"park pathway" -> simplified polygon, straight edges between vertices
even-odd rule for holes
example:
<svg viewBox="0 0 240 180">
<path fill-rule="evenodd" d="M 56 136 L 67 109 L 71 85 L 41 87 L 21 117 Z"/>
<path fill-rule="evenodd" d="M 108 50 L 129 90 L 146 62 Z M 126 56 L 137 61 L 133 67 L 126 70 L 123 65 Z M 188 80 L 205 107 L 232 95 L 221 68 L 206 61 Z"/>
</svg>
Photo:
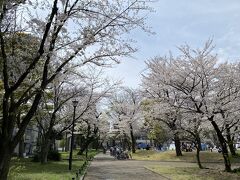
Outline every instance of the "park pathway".
<svg viewBox="0 0 240 180">
<path fill-rule="evenodd" d="M 127 160 L 116 160 L 107 153 L 108 154 L 98 154 L 91 163 L 90 167 L 88 169 L 85 177 L 84 180 L 164 180 L 168 179 L 145 168 L 144 165 L 145 165 L 143 161 Z"/>
<path fill-rule="evenodd" d="M 160 174 L 155 173 L 145 167 L 163 166 L 168 167 L 198 167 L 196 163 L 187 162 L 181 161 L 157 161 L 151 160 L 153 161 L 127 160 L 116 160 L 108 154 L 98 154 L 91 163 L 88 169 L 84 180 L 166 180 L 170 178 Z M 210 163 L 203 163 L 203 165 L 209 168 L 223 171 L 224 167 L 223 163 L 215 162 Z M 239 163 L 234 163 L 232 166 L 233 169 L 239 167 L 240 165 Z"/>
</svg>

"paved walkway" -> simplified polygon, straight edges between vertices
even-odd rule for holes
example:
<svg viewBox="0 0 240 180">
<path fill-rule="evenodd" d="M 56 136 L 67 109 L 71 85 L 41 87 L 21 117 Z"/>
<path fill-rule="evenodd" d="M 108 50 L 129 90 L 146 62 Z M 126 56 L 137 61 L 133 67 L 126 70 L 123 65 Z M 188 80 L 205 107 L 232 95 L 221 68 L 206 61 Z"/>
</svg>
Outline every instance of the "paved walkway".
<svg viewBox="0 0 240 180">
<path fill-rule="evenodd" d="M 164 180 L 169 179 L 169 178 L 151 171 L 144 167 L 158 166 L 177 167 L 198 167 L 196 163 L 182 162 L 178 162 L 174 161 L 170 162 L 158 161 L 149 161 L 127 160 L 116 160 L 108 154 L 98 154 L 91 163 L 91 164 L 84 179 L 85 180 Z M 204 166 L 214 169 L 224 169 L 223 163 L 203 163 Z M 235 168 L 240 166 L 240 164 L 233 164 L 232 168 Z"/>
<path fill-rule="evenodd" d="M 85 180 L 164 180 L 168 179 L 147 169 L 143 167 L 145 163 L 143 161 L 125 160 L 116 160 L 108 154 L 98 154 L 91 163 L 91 164 L 84 179 Z"/>
</svg>

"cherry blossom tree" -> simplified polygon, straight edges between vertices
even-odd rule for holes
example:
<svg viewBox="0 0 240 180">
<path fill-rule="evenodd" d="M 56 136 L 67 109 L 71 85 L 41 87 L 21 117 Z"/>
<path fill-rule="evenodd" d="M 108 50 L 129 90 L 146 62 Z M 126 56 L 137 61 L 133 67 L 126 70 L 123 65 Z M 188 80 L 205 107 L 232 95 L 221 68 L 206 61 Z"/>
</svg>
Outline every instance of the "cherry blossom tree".
<svg viewBox="0 0 240 180">
<path fill-rule="evenodd" d="M 158 69 L 157 62 L 155 59 L 147 64 L 149 69 L 148 74 L 143 75 L 142 83 L 143 89 L 143 95 L 149 101 L 148 105 L 151 109 L 146 113 L 150 114 L 146 116 L 148 116 L 154 121 L 158 121 L 163 123 L 170 129 L 173 134 L 173 139 L 175 144 L 176 156 L 182 156 L 181 148 L 180 135 L 181 127 L 180 129 L 181 112 L 181 108 L 172 105 L 174 104 L 180 103 L 179 94 L 175 89 L 164 84 L 164 83 L 168 77 L 168 72 L 163 72 Z M 161 66 L 165 67 L 164 61 L 160 62 Z"/>
<path fill-rule="evenodd" d="M 55 0 L 51 1 L 19 0 L 2 0 L 0 6 L 0 31 L 1 63 L 1 80 L 3 83 L 4 91 L 2 100 L 0 140 L 0 179 L 6 179 L 9 169 L 10 160 L 14 149 L 23 135 L 27 126 L 34 115 L 42 98 L 44 91 L 52 81 L 66 70 L 77 66 L 81 67 L 88 63 L 94 64 L 98 66 L 106 66 L 119 61 L 118 57 L 128 55 L 136 50 L 127 42 L 122 38 L 124 34 L 137 27 L 140 27 L 146 30 L 144 24 L 144 18 L 140 17 L 138 13 L 149 8 L 145 5 L 146 1 L 137 1 L 139 0 L 127 1 L 120 0 L 114 1 L 109 0 L 99 1 L 87 0 L 83 1 L 77 0 Z M 28 33 L 32 36 L 37 39 L 38 44 L 35 50 L 31 53 L 26 53 L 31 56 L 27 63 L 19 59 L 19 54 L 26 52 L 7 51 L 7 39 L 13 39 L 18 33 Z M 16 125 L 16 114 L 24 102 L 30 102 L 31 104 L 22 120 L 16 135 L 13 135 L 13 131 Z M 23 70 L 18 74 L 11 70 L 13 61 L 20 62 L 19 66 Z M 16 97 L 17 91 L 26 85 L 26 81 L 28 85 L 26 89 Z M 13 45 L 13 49 L 18 48 Z M 34 74 L 38 75 L 36 78 Z"/>
<path fill-rule="evenodd" d="M 139 92 L 136 90 L 128 88 L 123 88 L 120 92 L 115 94 L 110 100 L 110 114 L 112 119 L 117 123 L 118 123 L 121 128 L 124 132 L 123 131 L 123 136 L 129 135 L 131 139 L 131 148 L 133 153 L 135 153 L 136 149 L 135 150 L 136 142 L 134 132 L 138 130 L 141 126 L 143 124 L 143 120 L 141 112 L 141 98 Z M 125 136 L 125 140 L 126 142 L 126 138 Z"/>
<path fill-rule="evenodd" d="M 159 147 L 161 148 L 163 144 L 168 142 L 173 139 L 173 134 L 172 134 L 170 129 L 168 128 L 166 124 L 160 121 L 157 121 L 153 115 L 153 99 L 149 99 L 144 98 L 141 103 L 142 115 L 143 113 L 144 119 L 144 126 L 142 127 L 147 133 L 150 140 L 151 142 L 152 140 L 155 147 Z"/>
<path fill-rule="evenodd" d="M 231 171 L 231 164 L 229 158 L 226 138 L 221 130 L 222 124 L 228 124 L 228 122 L 224 122 L 224 119 L 218 117 L 224 112 L 229 112 L 238 110 L 238 105 L 235 104 L 239 98 L 239 93 L 238 66 L 235 64 L 221 63 L 217 63 L 218 57 L 212 53 L 213 48 L 212 41 L 207 41 L 203 49 L 192 49 L 187 45 L 181 46 L 179 49 L 182 54 L 174 58 L 173 56 L 167 57 L 159 57 L 148 62 L 149 71 L 155 75 L 153 79 L 162 84 L 167 88 L 174 89 L 177 95 L 177 101 L 171 102 L 171 107 L 190 112 L 202 117 L 207 120 L 213 127 L 216 133 L 222 149 L 222 153 L 224 160 L 226 171 Z M 233 123 L 236 122 L 237 118 Z"/>
<path fill-rule="evenodd" d="M 75 97 L 80 97 L 85 91 L 85 87 L 78 89 L 73 86 L 71 87 L 67 81 L 62 79 L 61 82 L 59 80 L 55 79 L 51 85 L 45 92 L 35 116 L 34 117 L 40 130 L 41 138 L 41 149 L 40 153 L 41 157 L 41 163 L 47 163 L 48 151 L 49 153 L 51 143 L 53 143 L 58 136 L 71 127 L 73 121 L 69 121 L 73 115 L 68 113 L 70 112 L 64 110 L 71 100 Z"/>
<path fill-rule="evenodd" d="M 185 139 L 186 139 L 192 142 L 196 148 L 196 155 L 197 163 L 200 169 L 202 169 L 204 168 L 201 163 L 200 156 L 200 152 L 202 149 L 202 144 L 201 146 L 202 139 L 201 141 L 203 129 L 204 130 L 206 130 L 205 126 L 203 125 L 208 126 L 209 124 L 209 123 L 203 120 L 201 116 L 202 115 L 198 115 L 187 112 L 188 113 L 183 113 L 181 121 L 181 126 L 180 128 L 184 131 L 182 132 L 186 132 Z"/>
<path fill-rule="evenodd" d="M 98 139 L 104 128 L 99 125 L 103 125 L 101 120 L 101 116 L 102 112 L 98 109 L 102 109 L 99 107 L 101 102 L 106 100 L 106 99 L 110 98 L 114 91 L 118 88 L 119 84 L 119 82 L 112 82 L 107 78 L 103 78 L 102 75 L 102 71 L 97 72 L 96 69 L 92 69 L 92 72 L 88 75 L 85 81 L 85 87 L 87 87 L 85 91 L 85 95 L 78 98 L 79 100 L 79 106 L 77 107 L 76 122 L 76 131 L 80 132 L 81 135 L 82 133 L 82 146 L 79 153 L 82 154 L 88 148 L 89 144 Z"/>
<path fill-rule="evenodd" d="M 97 120 L 98 134 L 98 139 L 97 139 L 98 141 L 96 145 L 97 145 L 96 148 L 103 148 L 104 152 L 105 151 L 106 146 L 108 146 L 109 135 L 110 125 L 107 114 L 106 113 L 104 108 L 99 108 L 99 110 L 97 111 L 101 112 L 97 114 L 98 122 Z"/>
<path fill-rule="evenodd" d="M 100 114 L 97 113 L 96 108 L 97 107 L 93 108 L 89 108 L 85 115 L 81 117 L 81 123 L 78 123 L 75 131 L 80 133 L 80 147 L 79 154 L 83 154 L 84 150 L 86 153 L 86 158 L 87 156 L 89 145 L 95 141 L 98 141 L 99 137 L 99 130 L 98 123 Z"/>
</svg>

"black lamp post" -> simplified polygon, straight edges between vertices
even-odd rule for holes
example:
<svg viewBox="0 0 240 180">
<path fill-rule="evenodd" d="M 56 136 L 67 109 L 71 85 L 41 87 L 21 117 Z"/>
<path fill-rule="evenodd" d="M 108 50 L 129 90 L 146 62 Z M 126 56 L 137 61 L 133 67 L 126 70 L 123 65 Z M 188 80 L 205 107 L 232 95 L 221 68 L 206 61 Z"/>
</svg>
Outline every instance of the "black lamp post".
<svg viewBox="0 0 240 180">
<path fill-rule="evenodd" d="M 74 109 L 73 117 L 72 128 L 71 135 L 72 133 L 71 140 L 70 154 L 69 157 L 69 170 L 73 169 L 72 168 L 72 155 L 73 151 L 74 139 L 74 134 L 75 120 L 75 115 L 76 109 L 78 102 L 77 100 L 74 100 L 72 101 Z"/>
</svg>

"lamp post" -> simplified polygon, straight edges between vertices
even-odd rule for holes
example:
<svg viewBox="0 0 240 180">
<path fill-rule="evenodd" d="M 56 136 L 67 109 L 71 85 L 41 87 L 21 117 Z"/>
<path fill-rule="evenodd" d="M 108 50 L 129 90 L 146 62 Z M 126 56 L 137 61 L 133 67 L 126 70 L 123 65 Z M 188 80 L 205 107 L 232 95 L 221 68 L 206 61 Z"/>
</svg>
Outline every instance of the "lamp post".
<svg viewBox="0 0 240 180">
<path fill-rule="evenodd" d="M 74 133 L 75 121 L 75 117 L 76 109 L 78 102 L 77 100 L 74 100 L 72 101 L 74 109 L 73 118 L 72 126 L 71 135 L 72 133 L 71 140 L 70 154 L 69 157 L 69 170 L 73 169 L 72 168 L 72 155 L 73 151 L 74 139 Z"/>
</svg>

